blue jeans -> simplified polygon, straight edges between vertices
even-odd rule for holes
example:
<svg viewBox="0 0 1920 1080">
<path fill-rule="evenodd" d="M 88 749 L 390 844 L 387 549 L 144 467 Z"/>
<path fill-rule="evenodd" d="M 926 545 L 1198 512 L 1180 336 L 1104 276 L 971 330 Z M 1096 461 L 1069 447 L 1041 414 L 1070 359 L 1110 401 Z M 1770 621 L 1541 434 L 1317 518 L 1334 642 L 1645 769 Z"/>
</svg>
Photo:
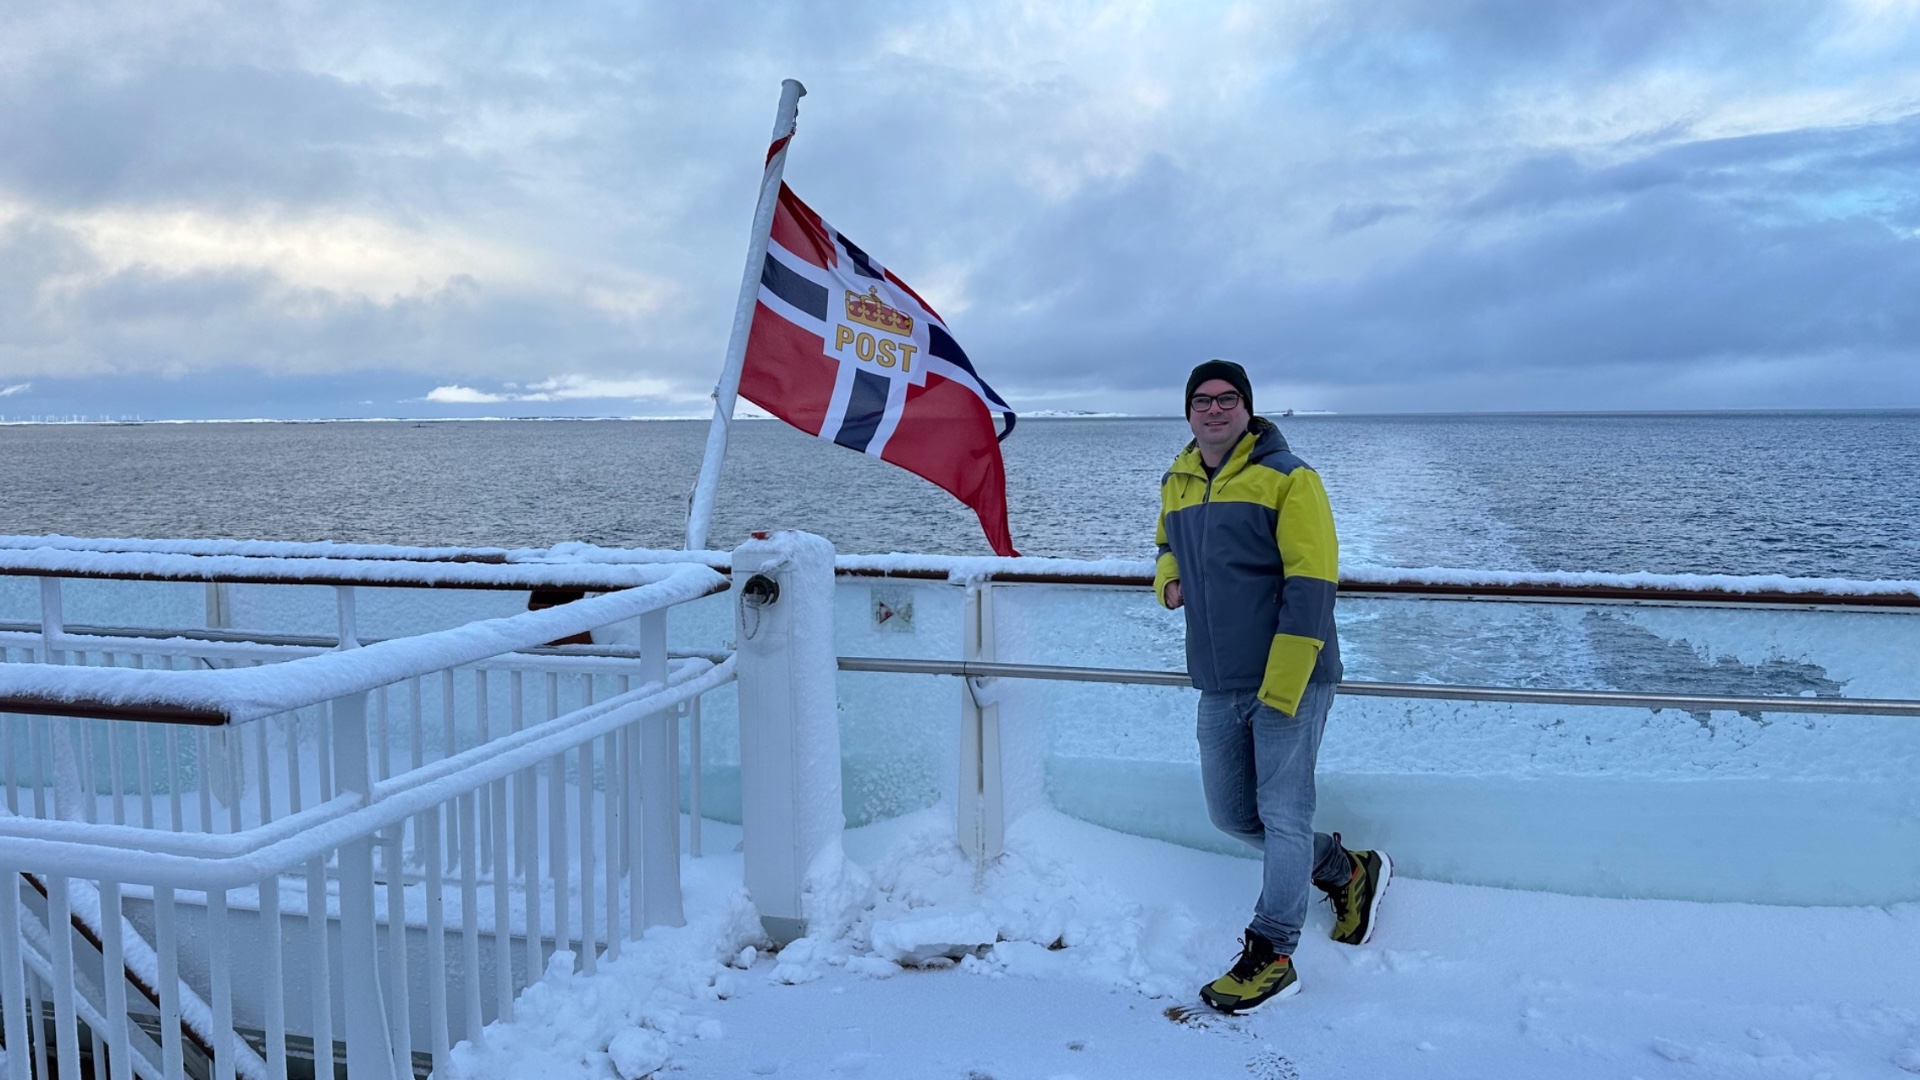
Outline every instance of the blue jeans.
<svg viewBox="0 0 1920 1080">
<path fill-rule="evenodd" d="M 1295 716 L 1290 717 L 1260 702 L 1255 689 L 1203 692 L 1199 701 L 1197 733 L 1205 798 L 1213 825 L 1263 853 L 1263 885 L 1250 928 L 1272 941 L 1278 954 L 1291 955 L 1297 946 L 1308 903 L 1308 883 L 1345 884 L 1352 870 L 1345 850 L 1328 835 L 1311 829 L 1315 808 L 1315 768 L 1326 717 L 1334 698 L 1334 683 L 1309 683 Z"/>
</svg>

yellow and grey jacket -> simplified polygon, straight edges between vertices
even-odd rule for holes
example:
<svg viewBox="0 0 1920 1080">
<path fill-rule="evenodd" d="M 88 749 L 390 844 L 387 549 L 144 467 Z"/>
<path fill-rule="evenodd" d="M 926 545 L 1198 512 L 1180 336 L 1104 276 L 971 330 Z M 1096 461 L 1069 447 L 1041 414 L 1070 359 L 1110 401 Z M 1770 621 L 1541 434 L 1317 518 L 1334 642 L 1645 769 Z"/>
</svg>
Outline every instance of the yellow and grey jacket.
<svg viewBox="0 0 1920 1080">
<path fill-rule="evenodd" d="M 1210 479 L 1193 442 L 1182 451 L 1162 480 L 1155 590 L 1164 605 L 1167 582 L 1180 580 L 1186 614 L 1188 671 L 1200 690 L 1258 689 L 1261 701 L 1291 716 L 1310 682 L 1338 682 L 1342 676 L 1334 617 L 1339 547 L 1329 502 L 1319 476 L 1291 451 L 1276 426 L 1257 416 L 1232 452 Z"/>
</svg>

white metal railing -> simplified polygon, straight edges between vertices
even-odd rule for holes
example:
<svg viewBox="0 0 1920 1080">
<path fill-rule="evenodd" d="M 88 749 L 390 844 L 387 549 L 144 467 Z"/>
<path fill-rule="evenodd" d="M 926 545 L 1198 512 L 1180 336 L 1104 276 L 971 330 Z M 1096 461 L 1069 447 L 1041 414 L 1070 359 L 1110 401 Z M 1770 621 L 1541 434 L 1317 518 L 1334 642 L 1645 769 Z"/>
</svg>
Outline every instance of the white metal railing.
<svg viewBox="0 0 1920 1080">
<path fill-rule="evenodd" d="M 289 569 L 242 555 L 6 552 L 7 557 L 62 565 L 10 567 L 13 574 L 43 569 L 41 627 L 0 631 L 0 773 L 0 929 L 0 981 L 8 1076 L 21 1079 L 81 1068 L 83 1035 L 95 1076 L 284 1076 L 304 1049 L 326 1065 L 342 1037 L 351 1075 L 401 1075 L 446 1063 L 449 1046 L 512 1012 L 514 996 L 564 952 L 587 973 L 649 925 L 680 923 L 677 715 L 696 714 L 699 695 L 733 678 L 732 657 L 668 659 L 666 609 L 727 587 L 720 574 L 698 565 L 566 570 L 453 563 L 400 567 L 324 559 L 340 595 L 338 646 L 70 632 L 61 619 L 60 575 L 312 582 L 318 558 Z M 617 592 L 512 617 L 357 647 L 353 589 L 369 584 L 420 585 L 422 575 L 468 587 L 522 588 L 572 579 Z M 640 648 L 525 652 L 553 640 L 626 620 L 639 621 Z"/>
</svg>

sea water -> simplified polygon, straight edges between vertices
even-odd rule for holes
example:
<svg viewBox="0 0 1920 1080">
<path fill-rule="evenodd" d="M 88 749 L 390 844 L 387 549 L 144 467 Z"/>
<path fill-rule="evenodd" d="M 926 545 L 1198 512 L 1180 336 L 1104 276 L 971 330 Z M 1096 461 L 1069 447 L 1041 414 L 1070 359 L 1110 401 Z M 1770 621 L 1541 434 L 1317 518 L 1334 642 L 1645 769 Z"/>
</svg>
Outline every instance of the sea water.
<svg viewBox="0 0 1920 1080">
<path fill-rule="evenodd" d="M 1294 450 L 1324 476 L 1339 524 L 1344 565 L 1760 574 L 1886 579 L 1920 579 L 1920 412 L 1437 416 L 1303 416 L 1278 419 Z M 617 546 L 678 547 L 707 432 L 705 422 L 609 420 L 0 426 L 0 533 L 273 539 L 518 546 L 578 540 Z M 800 528 L 830 537 L 840 552 L 988 553 L 978 525 L 965 506 L 909 473 L 768 421 L 735 423 L 710 542 L 728 549 L 754 528 Z M 1012 533 L 1023 554 L 1150 557 L 1159 478 L 1189 436 L 1179 419 L 1022 420 L 1004 444 Z"/>
<path fill-rule="evenodd" d="M 1914 891 L 1920 866 L 1894 865 L 1842 895 L 1808 872 L 1838 830 L 1873 850 L 1919 850 L 1910 793 L 1920 767 L 1920 724 L 1904 719 L 1434 703 L 1342 697 L 1322 751 L 1322 817 L 1400 848 L 1417 877 L 1625 894 L 1876 903 Z M 1343 565 L 1722 573 L 1920 580 L 1920 413 L 1281 418 L 1289 442 L 1325 478 L 1341 532 Z M 0 532 L 530 546 L 566 541 L 675 548 L 706 425 L 692 422 L 492 422 L 0 427 Z M 1743 611 L 1346 598 L 1339 617 L 1349 679 L 1796 696 L 1920 697 L 1920 616 L 1812 611 Z M 1230 849 L 1199 809 L 1190 691 L 1026 682 L 1002 686 L 1006 722 L 1039 725 L 1045 800 L 1092 821 L 1202 847 Z M 919 478 L 768 421 L 736 424 L 711 542 L 726 549 L 752 528 L 802 528 L 830 537 L 842 552 L 987 553 L 972 513 Z M 1005 445 L 1013 535 L 1025 554 L 1149 558 L 1158 480 L 1188 434 L 1178 419 L 1023 421 Z M 847 813 L 855 824 L 927 806 L 950 788 L 958 683 L 936 677 L 847 674 L 841 680 Z M 1132 590 L 1013 588 L 998 597 L 1001 659 L 1167 669 L 1183 666 L 1181 619 Z M 957 656 L 960 592 L 942 584 L 904 585 L 917 614 L 909 632 L 873 624 L 868 584 L 846 582 L 836 603 L 842 655 Z M 393 632 L 512 611 L 523 597 L 471 595 L 363 597 L 363 625 Z M 235 590 L 239 625 L 327 633 L 333 610 L 327 591 L 251 586 Z M 702 764 L 711 815 L 735 814 L 738 750 L 730 690 L 710 695 Z M 69 591 L 69 620 L 110 623 L 129 604 L 113 590 L 166 591 L 178 619 L 197 616 L 198 587 L 78 582 Z M 674 616 L 676 643 L 723 647 L 731 629 L 729 599 L 717 596 Z M 0 583 L 0 618 L 30 618 L 34 593 Z M 1678 825 L 1688 845 L 1648 842 Z"/>
</svg>

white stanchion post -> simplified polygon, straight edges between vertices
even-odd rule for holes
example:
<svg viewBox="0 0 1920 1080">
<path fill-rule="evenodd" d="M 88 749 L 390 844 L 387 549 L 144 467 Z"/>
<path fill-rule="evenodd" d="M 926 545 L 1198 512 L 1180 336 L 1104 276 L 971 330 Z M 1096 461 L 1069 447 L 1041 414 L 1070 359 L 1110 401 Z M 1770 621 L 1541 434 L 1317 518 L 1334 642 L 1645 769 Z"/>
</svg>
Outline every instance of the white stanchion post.
<svg viewBox="0 0 1920 1080">
<path fill-rule="evenodd" d="M 374 904 L 373 837 L 365 836 L 342 845 L 339 852 L 341 936 L 348 1071 L 351 1077 L 394 1077 L 395 1061 L 382 991 Z M 336 790 L 370 794 L 371 780 L 365 693 L 354 693 L 332 700 L 332 737 Z M 475 918 L 470 907 L 464 916 Z"/>
<path fill-rule="evenodd" d="M 43 1041 L 42 1033 L 30 1030 L 25 993 L 26 984 L 21 945 L 19 890 L 22 879 L 18 871 L 10 867 L 0 867 L 0 1014 L 4 1014 L 4 1033 L 8 1050 L 6 1062 L 8 1080 L 32 1080 L 33 1058 L 30 1046 Z"/>
<path fill-rule="evenodd" d="M 833 546 L 820 537 L 798 532 L 760 533 L 733 552 L 745 883 L 769 936 L 779 945 L 806 935 L 808 918 L 804 902 L 807 876 L 817 857 L 837 845 L 845 823 L 842 815 L 833 610 Z"/>
<path fill-rule="evenodd" d="M 960 693 L 961 733 L 955 833 L 964 852 L 978 863 L 985 863 L 1003 852 L 1005 822 L 999 709 L 994 700 L 992 680 L 975 677 L 964 680 Z M 963 659 L 992 662 L 995 658 L 993 596 L 990 583 L 981 582 L 968 586 L 963 611 Z"/>
<path fill-rule="evenodd" d="M 640 723 L 642 815 L 642 926 L 681 926 L 685 924 L 679 870 L 679 845 L 678 724 L 674 709 L 670 708 L 643 717 Z M 642 681 L 666 687 L 668 674 L 666 612 L 662 610 L 643 615 L 639 621 Z"/>
</svg>

